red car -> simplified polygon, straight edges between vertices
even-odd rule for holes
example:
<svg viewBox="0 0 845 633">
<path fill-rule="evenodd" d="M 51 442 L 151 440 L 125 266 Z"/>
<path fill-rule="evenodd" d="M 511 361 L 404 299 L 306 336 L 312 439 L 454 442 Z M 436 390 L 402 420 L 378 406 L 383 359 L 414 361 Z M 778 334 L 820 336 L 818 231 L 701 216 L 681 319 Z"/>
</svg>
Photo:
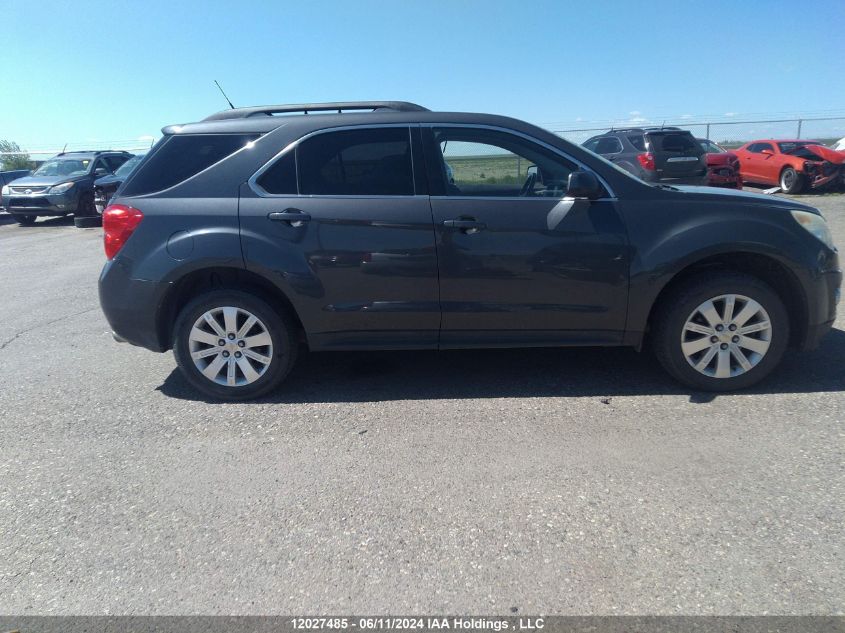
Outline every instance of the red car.
<svg viewBox="0 0 845 633">
<path fill-rule="evenodd" d="M 845 161 L 845 154 L 823 146 L 818 141 L 796 140 L 757 140 L 746 144 L 735 151 L 740 159 L 742 179 L 746 182 L 778 186 L 786 193 L 796 193 L 809 188 L 816 189 L 839 181 L 842 174 Z"/>
<path fill-rule="evenodd" d="M 740 174 L 740 162 L 736 153 L 726 150 L 709 139 L 696 139 L 706 153 L 706 159 L 708 171 L 708 185 L 738 188 L 742 188 L 742 178 Z"/>
</svg>

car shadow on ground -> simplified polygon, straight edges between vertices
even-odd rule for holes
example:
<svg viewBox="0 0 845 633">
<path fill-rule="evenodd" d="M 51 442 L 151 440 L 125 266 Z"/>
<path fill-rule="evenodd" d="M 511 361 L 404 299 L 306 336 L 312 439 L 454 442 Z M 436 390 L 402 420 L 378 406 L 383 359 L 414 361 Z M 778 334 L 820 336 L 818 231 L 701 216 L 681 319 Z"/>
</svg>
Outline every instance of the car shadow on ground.
<svg viewBox="0 0 845 633">
<path fill-rule="evenodd" d="M 21 230 L 36 228 L 59 227 L 74 226 L 74 220 L 72 215 L 67 216 L 43 217 L 38 219 L 33 225 L 19 226 Z M 0 225 L 14 225 L 18 223 L 13 215 L 6 213 L 0 213 Z"/>
<path fill-rule="evenodd" d="M 603 397 L 645 395 L 688 395 L 691 403 L 711 402 L 718 394 L 690 391 L 672 380 L 662 369 L 651 354 L 624 348 L 566 348 L 562 349 L 524 349 L 429 352 L 360 352 L 303 354 L 282 388 L 257 402 L 274 403 L 362 402 L 397 400 L 534 397 Z M 781 366 L 761 384 L 742 393 L 748 394 L 833 392 L 845 389 L 845 331 L 834 329 L 813 352 L 788 351 Z M 158 389 L 168 397 L 209 402 L 192 388 L 175 368 Z"/>
</svg>

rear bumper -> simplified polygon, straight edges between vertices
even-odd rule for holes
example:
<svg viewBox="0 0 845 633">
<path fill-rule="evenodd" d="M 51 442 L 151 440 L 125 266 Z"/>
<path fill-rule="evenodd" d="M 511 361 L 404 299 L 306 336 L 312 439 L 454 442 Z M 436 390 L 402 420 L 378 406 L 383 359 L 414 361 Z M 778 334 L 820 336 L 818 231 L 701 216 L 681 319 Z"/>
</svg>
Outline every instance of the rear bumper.
<svg viewBox="0 0 845 633">
<path fill-rule="evenodd" d="M 165 282 L 154 282 L 130 278 L 118 259 L 107 262 L 102 271 L 99 280 L 99 295 L 101 308 L 113 332 L 114 339 L 127 342 L 153 351 L 164 352 L 169 346 L 163 341 L 158 328 L 158 317 L 159 311 L 170 284 Z"/>
<path fill-rule="evenodd" d="M 704 186 L 708 184 L 708 174 L 684 177 L 670 177 L 658 175 L 656 172 L 650 172 L 646 171 L 644 179 L 648 182 L 659 183 L 671 185 L 681 185 Z"/>
</svg>

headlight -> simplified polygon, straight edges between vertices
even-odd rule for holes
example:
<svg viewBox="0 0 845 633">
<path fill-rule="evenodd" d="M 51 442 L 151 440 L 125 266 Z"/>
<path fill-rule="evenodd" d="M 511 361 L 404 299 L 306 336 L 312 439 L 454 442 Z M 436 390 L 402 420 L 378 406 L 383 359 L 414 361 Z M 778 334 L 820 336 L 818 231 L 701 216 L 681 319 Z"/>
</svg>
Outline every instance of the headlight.
<svg viewBox="0 0 845 633">
<path fill-rule="evenodd" d="M 10 194 L 10 190 L 8 185 L 3 185 L 1 190 L 0 191 L 0 195 L 8 195 Z"/>
<path fill-rule="evenodd" d="M 833 241 L 832 235 L 824 218 L 820 215 L 803 211 L 793 210 L 791 214 L 800 225 L 823 243 L 830 249 L 835 249 Z"/>
<path fill-rule="evenodd" d="M 52 186 L 49 190 L 48 194 L 59 194 L 64 193 L 71 189 L 75 184 L 72 182 L 67 182 Z"/>
</svg>

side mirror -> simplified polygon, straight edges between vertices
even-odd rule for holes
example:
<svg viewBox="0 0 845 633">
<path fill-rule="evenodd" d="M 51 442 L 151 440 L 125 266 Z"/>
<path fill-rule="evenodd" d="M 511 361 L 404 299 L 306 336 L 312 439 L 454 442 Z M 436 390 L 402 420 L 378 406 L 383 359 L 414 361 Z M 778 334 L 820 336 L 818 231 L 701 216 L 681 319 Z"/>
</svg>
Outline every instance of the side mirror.
<svg viewBox="0 0 845 633">
<path fill-rule="evenodd" d="M 775 153 L 771 150 L 767 149 L 763 149 L 762 151 L 761 149 L 761 154 L 763 154 L 769 156 L 773 156 L 774 154 Z"/>
<path fill-rule="evenodd" d="M 109 173 L 107 169 L 101 167 L 97 168 L 96 168 L 94 172 L 94 176 L 98 178 L 106 176 L 111 174 Z"/>
<path fill-rule="evenodd" d="M 603 191 L 600 183 L 594 173 L 588 171 L 578 170 L 571 173 L 568 178 L 568 184 L 566 193 L 566 197 L 588 199 L 593 200 L 601 197 Z"/>
</svg>

